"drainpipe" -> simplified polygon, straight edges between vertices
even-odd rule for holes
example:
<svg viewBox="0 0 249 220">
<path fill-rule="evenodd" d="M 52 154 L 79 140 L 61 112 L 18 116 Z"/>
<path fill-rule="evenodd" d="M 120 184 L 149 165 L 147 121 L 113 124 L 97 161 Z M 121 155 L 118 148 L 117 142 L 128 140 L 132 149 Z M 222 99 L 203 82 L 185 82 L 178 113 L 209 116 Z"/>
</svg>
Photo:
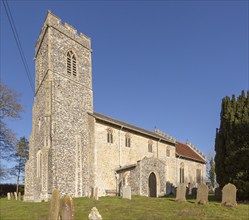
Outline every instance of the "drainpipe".
<svg viewBox="0 0 249 220">
<path fill-rule="evenodd" d="M 121 167 L 121 159 L 122 155 L 121 152 L 122 148 L 121 150 L 122 145 L 121 138 L 121 134 L 123 127 L 122 125 L 119 131 L 119 167 Z"/>
</svg>

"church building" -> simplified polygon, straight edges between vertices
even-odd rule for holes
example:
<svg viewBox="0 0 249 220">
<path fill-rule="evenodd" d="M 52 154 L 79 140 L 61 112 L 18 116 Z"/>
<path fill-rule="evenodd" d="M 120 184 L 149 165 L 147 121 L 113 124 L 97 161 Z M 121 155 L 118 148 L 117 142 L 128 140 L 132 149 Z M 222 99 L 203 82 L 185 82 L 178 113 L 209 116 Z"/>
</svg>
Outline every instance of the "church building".
<svg viewBox="0 0 249 220">
<path fill-rule="evenodd" d="M 93 105 L 91 39 L 75 29 L 69 24 L 63 22 L 49 10 L 35 47 L 36 80 L 34 102 L 32 112 L 32 131 L 30 138 L 29 158 L 25 167 L 25 201 L 47 201 L 51 196 L 53 190 L 57 189 L 63 194 L 68 194 L 74 197 L 83 197 L 96 195 L 101 196 L 121 195 L 123 186 L 130 186 L 132 195 L 137 195 L 157 197 L 172 193 L 179 183 L 185 183 L 190 189 L 196 187 L 198 183 L 204 182 L 206 177 L 206 165 L 205 156 L 195 147 L 190 143 L 181 143 L 174 138 L 159 130 L 149 131 L 93 111 Z"/>
</svg>

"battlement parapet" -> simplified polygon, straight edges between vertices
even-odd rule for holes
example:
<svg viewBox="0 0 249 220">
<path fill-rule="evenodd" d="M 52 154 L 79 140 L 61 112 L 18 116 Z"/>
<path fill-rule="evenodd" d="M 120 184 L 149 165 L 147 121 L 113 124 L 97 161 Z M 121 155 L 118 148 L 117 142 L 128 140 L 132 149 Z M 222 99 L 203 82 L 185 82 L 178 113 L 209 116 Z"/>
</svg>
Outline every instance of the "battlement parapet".
<svg viewBox="0 0 249 220">
<path fill-rule="evenodd" d="M 176 139 L 162 131 L 158 129 L 155 129 L 153 132 L 159 135 L 160 136 L 161 136 L 169 140 L 174 142 L 175 143 L 176 143 Z"/>
<path fill-rule="evenodd" d="M 90 37 L 86 36 L 85 34 L 81 33 L 78 34 L 77 29 L 65 22 L 64 24 L 62 23 L 60 18 L 55 15 L 49 10 L 47 16 L 45 20 L 38 39 L 35 46 L 35 53 L 37 54 L 38 51 L 43 38 L 46 32 L 48 27 L 52 27 L 62 33 L 69 37 L 80 44 L 87 48 L 91 50 L 91 41 Z"/>
<path fill-rule="evenodd" d="M 192 149 L 200 156 L 204 159 L 206 158 L 205 154 L 200 151 L 195 145 L 190 142 L 186 142 L 187 145 Z"/>
</svg>

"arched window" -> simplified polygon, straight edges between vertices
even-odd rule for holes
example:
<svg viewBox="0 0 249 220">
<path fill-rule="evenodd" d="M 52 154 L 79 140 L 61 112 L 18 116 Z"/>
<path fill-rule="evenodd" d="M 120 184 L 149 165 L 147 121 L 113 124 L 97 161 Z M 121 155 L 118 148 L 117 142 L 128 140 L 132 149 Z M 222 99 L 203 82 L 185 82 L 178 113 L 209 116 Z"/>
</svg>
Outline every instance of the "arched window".
<svg viewBox="0 0 249 220">
<path fill-rule="evenodd" d="M 170 157 L 170 149 L 168 147 L 166 150 L 166 156 L 169 157 Z"/>
<path fill-rule="evenodd" d="M 77 75 L 76 59 L 76 58 L 75 54 L 71 51 L 70 50 L 67 54 L 67 74 L 71 76 L 72 74 L 75 78 Z"/>
<path fill-rule="evenodd" d="M 107 142 L 109 143 L 113 143 L 113 130 L 110 128 L 108 128 L 107 131 Z"/>
<path fill-rule="evenodd" d="M 130 134 L 127 133 L 125 137 L 125 146 L 127 147 L 131 147 L 131 141 Z"/>
<path fill-rule="evenodd" d="M 148 143 L 148 152 L 152 153 L 153 151 L 152 147 L 153 143 L 152 140 L 149 140 Z"/>
</svg>

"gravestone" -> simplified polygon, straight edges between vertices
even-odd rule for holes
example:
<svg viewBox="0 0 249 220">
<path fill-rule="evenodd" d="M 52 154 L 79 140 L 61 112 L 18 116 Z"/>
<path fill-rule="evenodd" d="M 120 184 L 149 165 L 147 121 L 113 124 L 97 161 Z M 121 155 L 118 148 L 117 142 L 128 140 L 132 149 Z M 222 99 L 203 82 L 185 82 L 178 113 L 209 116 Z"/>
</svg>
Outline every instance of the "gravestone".
<svg viewBox="0 0 249 220">
<path fill-rule="evenodd" d="M 186 185 L 183 183 L 182 183 L 178 185 L 176 193 L 176 201 L 181 202 L 185 202 L 186 200 Z"/>
<path fill-rule="evenodd" d="M 124 186 L 122 190 L 123 194 L 122 192 L 122 198 L 123 198 L 131 200 L 131 187 L 129 186 Z"/>
<path fill-rule="evenodd" d="M 10 194 L 11 200 L 14 199 L 14 195 L 12 191 Z"/>
<path fill-rule="evenodd" d="M 225 185 L 222 190 L 222 205 L 229 207 L 233 207 L 237 206 L 236 198 L 236 194 L 237 190 L 235 186 L 235 185 L 229 183 Z"/>
<path fill-rule="evenodd" d="M 58 190 L 54 190 L 52 193 L 50 204 L 49 216 L 48 219 L 51 220 L 57 220 L 59 216 L 60 204 L 60 192 Z"/>
<path fill-rule="evenodd" d="M 96 200 L 100 199 L 98 197 L 98 187 L 95 187 L 94 190 L 94 199 Z"/>
<path fill-rule="evenodd" d="M 62 200 L 61 215 L 61 219 L 64 220 L 73 220 L 74 218 L 73 201 L 71 197 L 67 195 L 65 196 L 64 196 Z"/>
<path fill-rule="evenodd" d="M 96 207 L 93 207 L 91 210 L 91 211 L 88 217 L 89 220 L 102 220 L 102 217 L 99 213 Z"/>
<path fill-rule="evenodd" d="M 7 194 L 7 199 L 10 200 L 11 199 L 11 195 L 9 191 Z"/>
<path fill-rule="evenodd" d="M 14 196 L 15 200 L 19 199 L 17 198 L 17 194 L 18 193 L 14 192 Z"/>
<path fill-rule="evenodd" d="M 216 187 L 215 190 L 215 198 L 220 201 L 221 201 L 222 196 L 222 192 L 220 187 Z"/>
<path fill-rule="evenodd" d="M 21 192 L 18 192 L 18 200 L 21 201 L 22 200 L 21 197 Z"/>
<path fill-rule="evenodd" d="M 194 196 L 198 195 L 197 194 L 197 188 L 195 187 L 191 189 L 191 194 Z"/>
<path fill-rule="evenodd" d="M 204 205 L 208 203 L 208 192 L 209 190 L 207 185 L 203 183 L 202 183 L 198 185 L 197 192 L 196 202 L 194 203 L 200 204 L 204 204 Z"/>
</svg>

